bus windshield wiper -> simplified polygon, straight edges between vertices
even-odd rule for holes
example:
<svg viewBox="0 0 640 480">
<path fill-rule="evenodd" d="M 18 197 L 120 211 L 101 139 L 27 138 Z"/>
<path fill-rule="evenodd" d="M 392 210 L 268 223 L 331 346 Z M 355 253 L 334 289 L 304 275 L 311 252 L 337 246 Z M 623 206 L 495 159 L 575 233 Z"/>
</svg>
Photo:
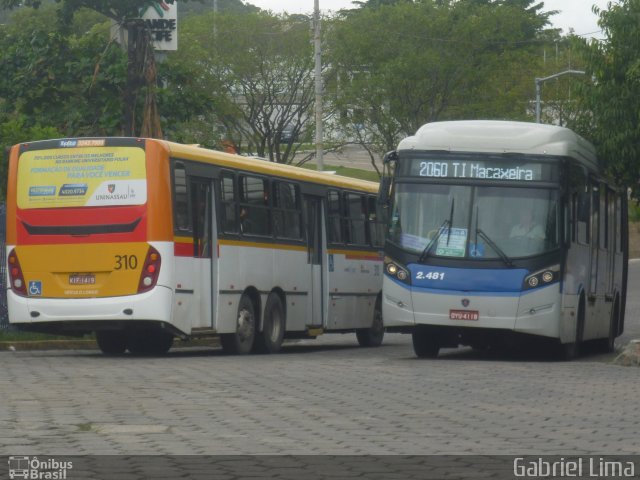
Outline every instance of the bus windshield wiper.
<svg viewBox="0 0 640 480">
<path fill-rule="evenodd" d="M 448 219 L 445 219 L 438 229 L 437 233 L 431 240 L 425 248 L 422 253 L 418 259 L 418 263 L 422 263 L 428 256 L 431 250 L 436 243 L 444 233 L 444 228 L 448 226 L 450 227 L 450 223 Z"/>
<path fill-rule="evenodd" d="M 480 236 L 484 240 L 488 243 L 491 248 L 497 253 L 507 266 L 512 267 L 514 266 L 511 260 L 504 252 L 484 231 L 479 228 L 476 228 L 476 234 Z"/>
</svg>

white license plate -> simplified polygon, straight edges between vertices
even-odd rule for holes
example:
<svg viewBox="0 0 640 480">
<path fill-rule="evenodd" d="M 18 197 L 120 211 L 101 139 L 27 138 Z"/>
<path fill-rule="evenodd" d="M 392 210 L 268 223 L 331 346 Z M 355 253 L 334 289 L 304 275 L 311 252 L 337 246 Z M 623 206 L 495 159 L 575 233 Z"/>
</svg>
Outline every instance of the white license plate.
<svg viewBox="0 0 640 480">
<path fill-rule="evenodd" d="M 96 283 L 96 278 L 94 274 L 69 274 L 69 284 L 74 285 L 92 285 Z"/>
<path fill-rule="evenodd" d="M 450 310 L 449 315 L 450 320 L 468 320 L 475 321 L 479 320 L 479 311 L 459 310 Z"/>
</svg>

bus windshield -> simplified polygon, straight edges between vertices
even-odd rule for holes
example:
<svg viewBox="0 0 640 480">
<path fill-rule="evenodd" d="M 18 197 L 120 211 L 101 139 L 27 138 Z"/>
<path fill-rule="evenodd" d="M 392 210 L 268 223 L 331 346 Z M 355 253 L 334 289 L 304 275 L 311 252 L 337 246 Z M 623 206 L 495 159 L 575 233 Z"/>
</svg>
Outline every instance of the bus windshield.
<svg viewBox="0 0 640 480">
<path fill-rule="evenodd" d="M 394 206 L 390 221 L 389 240 L 403 249 L 420 256 L 421 262 L 430 256 L 484 259 L 501 259 L 509 263 L 511 258 L 534 256 L 557 249 L 560 245 L 558 190 L 542 188 L 525 188 L 397 183 L 395 187 Z"/>
</svg>

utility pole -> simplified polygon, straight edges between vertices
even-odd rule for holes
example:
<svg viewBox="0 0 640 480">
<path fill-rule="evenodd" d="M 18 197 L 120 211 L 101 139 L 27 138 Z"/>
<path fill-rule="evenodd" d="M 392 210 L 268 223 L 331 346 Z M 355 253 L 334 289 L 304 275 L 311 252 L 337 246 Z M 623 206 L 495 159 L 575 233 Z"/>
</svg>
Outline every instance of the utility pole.
<svg viewBox="0 0 640 480">
<path fill-rule="evenodd" d="M 544 82 L 564 75 L 571 74 L 583 75 L 587 72 L 576 70 L 568 70 L 562 72 L 551 75 L 547 77 L 539 78 L 535 78 L 536 92 L 536 123 L 541 123 L 541 87 Z"/>
<path fill-rule="evenodd" d="M 323 87 L 322 80 L 321 41 L 320 18 L 319 0 L 314 0 L 314 44 L 315 66 L 315 118 L 316 128 L 315 137 L 317 170 L 322 172 L 324 168 L 323 155 L 323 118 L 322 103 Z"/>
<path fill-rule="evenodd" d="M 213 0 L 213 10 L 214 14 L 213 23 L 213 31 L 214 41 L 218 40 L 217 39 L 217 30 L 216 26 L 218 10 L 218 0 Z"/>
</svg>

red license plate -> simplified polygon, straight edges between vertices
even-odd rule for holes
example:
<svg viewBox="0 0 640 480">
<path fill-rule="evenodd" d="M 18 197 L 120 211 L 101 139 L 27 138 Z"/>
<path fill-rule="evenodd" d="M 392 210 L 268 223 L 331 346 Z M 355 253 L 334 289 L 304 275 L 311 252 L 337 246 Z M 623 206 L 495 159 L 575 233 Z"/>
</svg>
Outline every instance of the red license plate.
<svg viewBox="0 0 640 480">
<path fill-rule="evenodd" d="M 92 285 L 96 283 L 96 278 L 94 274 L 69 274 L 69 284 L 74 285 Z"/>
<path fill-rule="evenodd" d="M 470 320 L 474 321 L 479 320 L 479 311 L 459 310 L 450 310 L 449 315 L 450 320 Z"/>
</svg>

